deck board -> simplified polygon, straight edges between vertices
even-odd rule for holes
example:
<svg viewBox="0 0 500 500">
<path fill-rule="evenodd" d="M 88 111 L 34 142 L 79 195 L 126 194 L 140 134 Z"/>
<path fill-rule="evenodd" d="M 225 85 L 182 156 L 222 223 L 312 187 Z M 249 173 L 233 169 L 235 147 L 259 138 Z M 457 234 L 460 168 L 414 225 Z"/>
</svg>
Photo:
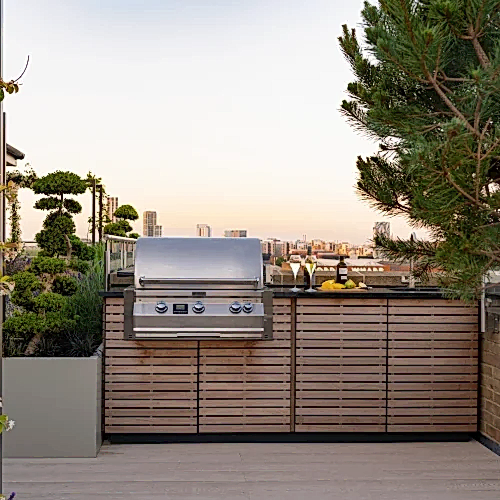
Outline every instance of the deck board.
<svg viewBox="0 0 500 500">
<path fill-rule="evenodd" d="M 4 459 L 4 492 L 16 491 L 19 498 L 25 500 L 87 500 L 91 498 L 102 500 L 131 500 L 137 498 L 148 500 L 172 499 L 181 500 L 299 500 L 310 498 L 317 500 L 438 500 L 491 500 L 500 498 L 500 458 L 475 441 L 460 443 L 318 443 L 176 444 L 104 445 L 96 459 Z"/>
</svg>

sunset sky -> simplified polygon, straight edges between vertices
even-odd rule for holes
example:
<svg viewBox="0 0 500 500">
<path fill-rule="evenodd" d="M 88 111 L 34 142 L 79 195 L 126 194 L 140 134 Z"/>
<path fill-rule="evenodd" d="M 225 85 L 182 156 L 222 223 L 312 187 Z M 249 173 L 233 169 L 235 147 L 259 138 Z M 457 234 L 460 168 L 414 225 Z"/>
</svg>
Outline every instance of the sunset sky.
<svg viewBox="0 0 500 500">
<path fill-rule="evenodd" d="M 375 151 L 376 145 L 357 135 L 344 120 L 338 110 L 352 76 L 336 42 L 344 22 L 353 27 L 359 23 L 362 0 L 43 0 L 5 0 L 4 79 L 17 78 L 30 54 L 31 61 L 19 94 L 5 99 L 9 143 L 26 153 L 26 159 L 40 176 L 55 170 L 69 170 L 85 175 L 89 170 L 102 177 L 108 192 L 139 211 L 156 210 L 165 235 L 193 236 L 197 222 L 211 225 L 216 237 L 226 229 L 248 229 L 249 236 L 296 239 L 302 236 L 362 243 L 370 238 L 375 220 L 390 220 L 394 234 L 407 237 L 410 231 L 403 220 L 383 218 L 357 197 L 354 188 L 356 176 L 355 158 Z M 21 193 L 23 238 L 30 241 L 39 229 L 45 214 L 31 208 L 36 198 L 30 192 Z M 91 194 L 79 197 L 85 213 L 77 217 L 78 235 L 86 236 Z M 134 227 L 140 232 L 141 220 Z"/>
</svg>

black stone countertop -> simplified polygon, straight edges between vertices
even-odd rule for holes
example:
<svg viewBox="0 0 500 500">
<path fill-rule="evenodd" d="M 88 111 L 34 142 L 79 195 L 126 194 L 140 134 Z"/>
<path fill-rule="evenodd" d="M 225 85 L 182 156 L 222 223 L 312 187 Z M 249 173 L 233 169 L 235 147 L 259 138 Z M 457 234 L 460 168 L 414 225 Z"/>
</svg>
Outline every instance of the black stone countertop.
<svg viewBox="0 0 500 500">
<path fill-rule="evenodd" d="M 427 289 L 416 289 L 412 290 L 401 288 L 402 289 L 392 288 L 375 288 L 364 290 L 350 290 L 327 291 L 307 292 L 302 290 L 298 292 L 292 292 L 290 288 L 273 288 L 273 295 L 277 298 L 291 298 L 295 297 L 304 298 L 354 298 L 358 299 L 367 298 L 386 298 L 437 299 L 444 298 L 443 293 L 437 289 L 433 288 Z M 100 292 L 100 295 L 104 297 L 113 297 L 118 298 L 123 297 L 123 289 L 112 290 Z"/>
<path fill-rule="evenodd" d="M 401 289 L 383 288 L 372 288 L 364 290 L 354 289 L 356 290 L 345 290 L 325 291 L 319 290 L 316 292 L 307 292 L 302 290 L 298 292 L 293 292 L 289 289 L 283 288 L 273 288 L 273 295 L 278 298 L 289 298 L 293 297 L 306 298 L 333 298 L 337 297 L 346 298 L 412 298 L 416 299 L 443 298 L 442 292 L 433 288 L 428 290 L 418 289 L 411 290 L 402 288 Z"/>
</svg>

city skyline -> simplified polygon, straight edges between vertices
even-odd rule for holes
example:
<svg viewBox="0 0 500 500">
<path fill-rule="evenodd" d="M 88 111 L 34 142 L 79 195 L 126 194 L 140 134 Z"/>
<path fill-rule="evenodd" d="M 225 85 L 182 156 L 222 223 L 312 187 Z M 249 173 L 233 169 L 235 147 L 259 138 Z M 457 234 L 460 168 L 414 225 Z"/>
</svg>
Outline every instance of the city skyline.
<svg viewBox="0 0 500 500">
<path fill-rule="evenodd" d="M 163 222 L 163 235 L 191 235 L 197 222 L 206 220 L 217 234 L 229 227 L 245 227 L 251 235 L 291 238 L 305 231 L 319 238 L 337 238 L 361 242 L 370 236 L 373 223 L 381 217 L 355 195 L 356 156 L 372 154 L 378 146 L 355 133 L 338 110 L 352 73 L 336 42 L 343 23 L 358 24 L 363 0 L 342 3 L 329 0 L 287 1 L 285 9 L 282 1 L 213 4 L 196 2 L 145 0 L 141 2 L 54 0 L 19 0 L 5 4 L 5 78 L 18 77 L 29 54 L 30 64 L 23 78 L 21 92 L 5 102 L 8 121 L 8 142 L 26 153 L 26 159 L 40 176 L 55 170 L 71 170 L 85 177 L 89 170 L 103 179 L 106 190 L 141 213 L 153 206 Z M 40 228 L 44 213 L 33 213 L 34 196 L 26 190 L 20 192 L 23 238 L 31 240 Z M 78 234 L 86 236 L 91 196 L 78 196 L 84 211 L 75 218 Z M 138 79 L 147 74 L 147 92 L 131 92 L 123 82 L 129 79 L 131 66 Z M 401 221 L 393 224 L 394 233 L 406 237 L 412 231 Z M 104 85 L 89 85 L 88 74 L 96 75 Z M 50 113 L 41 112 L 45 103 L 49 103 Z M 57 75 L 57 86 L 46 86 Z M 134 230 L 141 233 L 140 224 L 133 224 Z"/>
</svg>

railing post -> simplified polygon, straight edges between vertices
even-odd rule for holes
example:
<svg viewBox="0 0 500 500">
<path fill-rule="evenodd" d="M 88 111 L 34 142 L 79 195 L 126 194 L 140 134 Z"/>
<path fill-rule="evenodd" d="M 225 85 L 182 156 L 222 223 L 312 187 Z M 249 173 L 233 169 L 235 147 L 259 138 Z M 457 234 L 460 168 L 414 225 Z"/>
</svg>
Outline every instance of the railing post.
<svg viewBox="0 0 500 500">
<path fill-rule="evenodd" d="M 92 245 L 95 246 L 96 240 L 95 241 L 96 223 L 96 182 L 95 177 L 92 181 L 92 235 L 91 237 L 92 241 Z"/>
<path fill-rule="evenodd" d="M 109 240 L 105 238 L 105 267 L 104 271 L 105 275 L 105 291 L 109 291 L 109 277 L 111 266 L 110 259 L 110 255 Z"/>
<path fill-rule="evenodd" d="M 99 242 L 103 241 L 102 240 L 103 234 L 103 186 L 104 185 L 100 184 L 97 186 L 99 190 L 99 207 L 98 230 L 98 234 Z"/>
</svg>

